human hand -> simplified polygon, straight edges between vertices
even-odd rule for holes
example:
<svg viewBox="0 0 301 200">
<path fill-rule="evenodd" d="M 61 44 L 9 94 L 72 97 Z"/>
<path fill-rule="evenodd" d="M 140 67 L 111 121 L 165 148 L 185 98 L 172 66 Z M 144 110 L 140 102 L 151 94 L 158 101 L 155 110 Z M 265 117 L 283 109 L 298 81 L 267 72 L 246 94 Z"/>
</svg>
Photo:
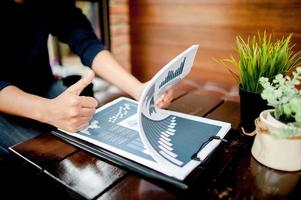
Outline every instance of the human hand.
<svg viewBox="0 0 301 200">
<path fill-rule="evenodd" d="M 171 88 L 168 90 L 157 99 L 155 103 L 159 108 L 168 108 L 170 105 L 174 97 L 174 90 L 175 89 Z"/>
<path fill-rule="evenodd" d="M 168 108 L 170 106 L 172 99 L 173 101 L 174 95 L 174 90 L 175 89 L 171 88 L 168 90 L 157 99 L 155 103 L 158 107 L 164 109 L 164 108 Z M 139 86 L 141 87 L 137 87 L 137 97 L 134 97 L 138 100 L 139 100 L 142 94 L 142 93 L 147 85 L 148 82 L 140 84 L 142 85 Z"/>
<path fill-rule="evenodd" d="M 89 126 L 89 122 L 95 112 L 97 106 L 97 102 L 94 98 L 90 97 L 83 96 L 79 96 L 82 90 L 91 83 L 94 77 L 94 73 L 92 70 L 88 75 L 77 82 L 71 86 L 59 96 L 53 99 L 50 99 L 47 107 L 48 113 L 46 113 L 47 118 L 46 123 L 56 126 L 58 128 L 65 130 L 69 132 L 76 132 L 84 129 Z"/>
</svg>

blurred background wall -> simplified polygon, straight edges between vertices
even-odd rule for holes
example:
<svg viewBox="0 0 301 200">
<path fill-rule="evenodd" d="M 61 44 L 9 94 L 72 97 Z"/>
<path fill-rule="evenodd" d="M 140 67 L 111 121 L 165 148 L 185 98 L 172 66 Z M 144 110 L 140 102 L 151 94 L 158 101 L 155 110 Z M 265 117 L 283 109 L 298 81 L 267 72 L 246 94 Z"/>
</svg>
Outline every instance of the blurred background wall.
<svg viewBox="0 0 301 200">
<path fill-rule="evenodd" d="M 109 0 L 109 14 L 111 50 L 115 57 L 127 70 L 131 72 L 142 81 L 147 81 L 162 67 L 178 54 L 193 44 L 200 44 L 193 69 L 189 76 L 180 87 L 185 90 L 194 90 L 200 93 L 208 92 L 210 94 L 237 101 L 238 97 L 237 84 L 228 71 L 213 59 L 229 58 L 231 55 L 236 56 L 235 45 L 236 36 L 240 36 L 245 39 L 249 36 L 266 31 L 274 34 L 276 40 L 293 32 L 293 41 L 296 45 L 295 50 L 301 50 L 301 0 Z M 101 1 L 77 0 L 77 6 L 81 8 L 90 20 L 98 36 L 99 36 L 98 6 Z M 62 66 L 73 66 L 72 70 L 82 69 L 75 66 L 82 66 L 78 57 L 71 53 L 66 46 L 61 44 L 62 60 Z"/>
<path fill-rule="evenodd" d="M 275 38 L 279 38 L 293 32 L 293 42 L 296 43 L 295 50 L 301 50 L 301 0 L 129 0 L 131 53 L 132 69 L 133 73 L 140 79 L 145 81 L 152 77 L 159 69 L 175 56 L 191 45 L 196 44 L 200 45 L 192 73 L 189 76 L 191 86 L 200 88 L 205 85 L 224 93 L 231 92 L 237 85 L 232 77 L 227 70 L 213 60 L 215 59 L 228 58 L 231 54 L 235 56 L 235 38 L 239 35 L 246 39 L 248 35 L 257 34 L 258 31 L 262 33 L 265 29 L 268 33 L 274 32 Z"/>
</svg>

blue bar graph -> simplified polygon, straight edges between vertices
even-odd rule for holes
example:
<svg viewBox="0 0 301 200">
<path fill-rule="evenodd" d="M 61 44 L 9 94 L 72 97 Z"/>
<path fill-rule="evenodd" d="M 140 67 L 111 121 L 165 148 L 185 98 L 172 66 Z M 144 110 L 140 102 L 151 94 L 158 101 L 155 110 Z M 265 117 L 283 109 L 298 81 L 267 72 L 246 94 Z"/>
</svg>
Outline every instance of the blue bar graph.
<svg viewBox="0 0 301 200">
<path fill-rule="evenodd" d="M 160 83 L 159 88 L 160 88 L 170 81 L 177 77 L 178 76 L 182 74 L 184 68 L 185 60 L 186 62 L 186 57 L 184 57 L 184 59 L 181 63 L 180 67 L 174 71 L 170 70 L 172 71 L 168 71 L 168 74 L 162 82 Z"/>
</svg>

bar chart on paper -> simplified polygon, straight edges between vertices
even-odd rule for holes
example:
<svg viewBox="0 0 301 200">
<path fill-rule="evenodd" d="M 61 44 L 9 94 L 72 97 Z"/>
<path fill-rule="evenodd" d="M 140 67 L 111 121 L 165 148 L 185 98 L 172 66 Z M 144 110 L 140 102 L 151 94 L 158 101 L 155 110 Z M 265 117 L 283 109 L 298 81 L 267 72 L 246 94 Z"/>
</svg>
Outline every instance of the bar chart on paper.
<svg viewBox="0 0 301 200">
<path fill-rule="evenodd" d="M 182 166 L 188 163 L 191 159 L 191 155 L 195 153 L 199 148 L 202 143 L 207 140 L 209 136 L 214 135 L 221 129 L 221 126 L 195 121 L 185 118 L 173 115 L 171 115 L 166 118 L 162 120 L 157 121 L 150 119 L 144 115 L 143 115 L 142 119 L 143 123 L 142 123 L 144 130 L 145 134 L 149 141 L 156 151 L 160 153 L 166 159 L 178 166 Z"/>
<path fill-rule="evenodd" d="M 109 145 L 113 147 L 133 154 L 144 158 L 148 160 L 154 161 L 152 157 L 148 154 L 144 146 L 137 129 L 138 128 L 136 115 L 137 113 L 137 104 L 125 99 L 122 99 L 113 106 L 108 107 L 95 113 L 92 119 L 88 128 L 77 133 L 79 135 L 90 138 L 94 141 Z"/>
<path fill-rule="evenodd" d="M 186 57 L 184 57 L 183 61 L 181 63 L 180 67 L 174 71 L 168 71 L 167 75 L 164 80 L 160 83 L 159 88 L 160 88 L 166 85 L 166 84 L 168 85 L 172 85 L 172 83 L 177 81 L 179 80 L 175 78 L 179 77 L 182 74 L 184 67 L 186 59 Z M 175 81 L 171 81 L 173 80 L 175 79 Z"/>
</svg>

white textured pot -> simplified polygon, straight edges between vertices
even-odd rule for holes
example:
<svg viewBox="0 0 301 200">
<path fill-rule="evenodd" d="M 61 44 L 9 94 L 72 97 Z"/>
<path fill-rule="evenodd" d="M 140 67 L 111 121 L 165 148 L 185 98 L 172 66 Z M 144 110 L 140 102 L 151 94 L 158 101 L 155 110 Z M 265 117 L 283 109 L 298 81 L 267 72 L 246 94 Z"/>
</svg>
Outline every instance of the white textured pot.
<svg viewBox="0 0 301 200">
<path fill-rule="evenodd" d="M 271 115 L 269 117 L 269 112 L 274 110 L 266 110 L 261 113 L 259 117 L 262 124 L 268 128 L 269 132 L 267 133 L 257 133 L 252 147 L 251 152 L 255 159 L 261 163 L 271 168 L 279 170 L 290 171 L 296 171 L 301 170 L 301 138 L 278 139 L 272 136 L 270 133 L 284 126 L 284 124 L 274 119 Z"/>
</svg>

